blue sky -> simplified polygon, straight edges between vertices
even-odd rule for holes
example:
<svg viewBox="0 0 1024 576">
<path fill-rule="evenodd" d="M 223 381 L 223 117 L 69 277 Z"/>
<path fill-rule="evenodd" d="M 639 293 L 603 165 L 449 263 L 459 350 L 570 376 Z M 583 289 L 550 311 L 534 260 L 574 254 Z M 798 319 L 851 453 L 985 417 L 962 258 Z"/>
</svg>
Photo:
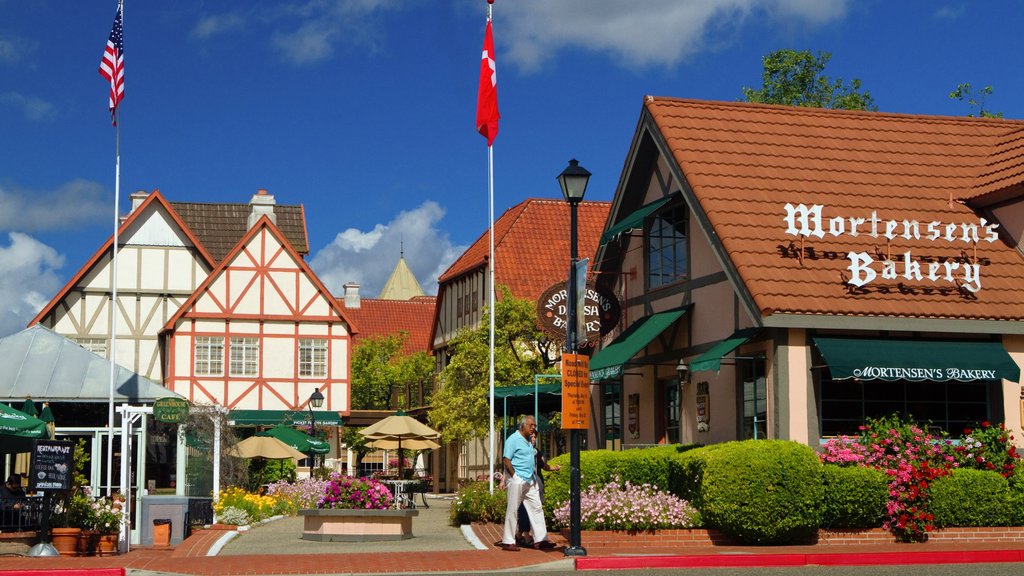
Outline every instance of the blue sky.
<svg viewBox="0 0 1024 576">
<path fill-rule="evenodd" d="M 364 295 L 376 296 L 404 245 L 407 262 L 429 292 L 436 290 L 436 277 L 488 226 L 486 141 L 474 131 L 477 80 L 487 5 L 485 0 L 294 0 L 273 2 L 181 0 L 160 3 L 125 0 L 125 91 L 121 119 L 121 208 L 132 191 L 158 189 L 172 201 L 247 202 L 256 189 L 267 188 L 280 203 L 305 205 L 313 269 L 336 294 L 344 281 L 360 281 Z M 940 0 L 497 0 L 493 9 L 501 125 L 494 149 L 496 216 L 527 197 L 560 197 L 555 178 L 573 156 L 594 174 L 586 198 L 611 201 L 646 94 L 727 101 L 739 100 L 742 86 L 760 87 L 763 55 L 782 47 L 832 52 L 827 76 L 861 80 L 883 112 L 968 115 L 970 107 L 947 97 L 959 82 L 995 88 L 985 106 L 1010 118 L 1024 118 L 1023 11 L 1019 3 Z M 20 330 L 112 233 L 115 133 L 108 122 L 106 85 L 97 70 L 116 7 L 116 0 L 0 0 L 0 313 L 0 336 Z"/>
</svg>

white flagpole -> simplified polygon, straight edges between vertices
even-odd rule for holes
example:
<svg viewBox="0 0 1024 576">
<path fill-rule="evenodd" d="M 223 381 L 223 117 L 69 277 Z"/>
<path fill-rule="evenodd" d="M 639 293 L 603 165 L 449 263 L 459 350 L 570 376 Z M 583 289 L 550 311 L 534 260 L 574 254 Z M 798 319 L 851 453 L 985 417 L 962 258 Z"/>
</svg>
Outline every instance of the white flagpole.
<svg viewBox="0 0 1024 576">
<path fill-rule="evenodd" d="M 489 301 L 489 424 L 489 457 L 490 461 L 489 490 L 493 494 L 497 447 L 495 440 L 495 408 L 494 404 L 495 394 L 495 283 L 494 265 L 495 257 L 493 224 L 494 226 L 493 161 L 493 147 L 488 144 L 488 179 L 489 201 L 489 259 L 488 263 L 489 285 L 488 293 Z M 492 4 L 488 3 L 488 21 L 490 24 L 492 16 Z"/>
<path fill-rule="evenodd" d="M 114 205 L 114 226 L 112 252 L 111 276 L 110 351 L 109 357 L 110 363 L 108 406 L 108 441 L 106 459 L 107 482 L 106 495 L 111 497 L 113 481 L 112 473 L 113 469 L 114 412 L 114 395 L 116 368 L 116 350 L 117 336 L 116 327 L 118 315 L 117 293 L 118 247 L 118 236 L 120 220 L 119 214 L 120 164 L 119 144 L 120 118 L 119 107 L 115 112 L 117 117 L 116 126 L 115 198 Z M 129 455 L 122 454 L 122 458 Z"/>
</svg>

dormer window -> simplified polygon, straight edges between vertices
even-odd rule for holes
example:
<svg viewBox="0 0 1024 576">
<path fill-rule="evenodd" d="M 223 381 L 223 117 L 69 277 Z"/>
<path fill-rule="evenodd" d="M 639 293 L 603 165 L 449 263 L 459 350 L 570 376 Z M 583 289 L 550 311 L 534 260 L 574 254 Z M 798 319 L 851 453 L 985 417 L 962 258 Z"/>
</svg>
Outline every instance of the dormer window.
<svg viewBox="0 0 1024 576">
<path fill-rule="evenodd" d="M 688 275 L 688 216 L 684 203 L 673 202 L 649 217 L 645 236 L 647 256 L 647 277 L 648 289 L 653 289 L 685 280 Z"/>
</svg>

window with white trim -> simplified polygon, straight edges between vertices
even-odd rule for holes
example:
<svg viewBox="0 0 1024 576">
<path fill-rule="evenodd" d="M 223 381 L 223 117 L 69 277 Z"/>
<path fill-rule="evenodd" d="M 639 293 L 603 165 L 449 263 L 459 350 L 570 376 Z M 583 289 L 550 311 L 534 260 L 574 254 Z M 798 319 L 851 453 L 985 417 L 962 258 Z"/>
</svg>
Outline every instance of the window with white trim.
<svg viewBox="0 0 1024 576">
<path fill-rule="evenodd" d="M 107 355 L 107 338 L 79 338 L 75 341 L 81 346 L 87 350 L 105 358 Z"/>
<path fill-rule="evenodd" d="M 299 377 L 307 377 L 314 378 L 326 376 L 327 344 L 327 340 L 323 338 L 299 338 Z"/>
<path fill-rule="evenodd" d="M 230 346 L 229 353 L 230 361 L 229 368 L 231 376 L 257 376 L 259 357 L 259 340 L 255 337 L 236 337 L 234 336 L 230 338 Z"/>
<path fill-rule="evenodd" d="M 199 375 L 223 375 L 224 337 L 198 336 L 195 338 L 194 351 L 194 374 Z"/>
</svg>

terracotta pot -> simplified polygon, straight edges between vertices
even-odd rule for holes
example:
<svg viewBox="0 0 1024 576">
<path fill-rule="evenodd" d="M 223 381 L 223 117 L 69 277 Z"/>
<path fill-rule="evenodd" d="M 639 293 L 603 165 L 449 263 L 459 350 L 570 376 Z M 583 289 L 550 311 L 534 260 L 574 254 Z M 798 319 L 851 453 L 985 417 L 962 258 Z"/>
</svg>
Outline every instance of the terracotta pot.
<svg viewBox="0 0 1024 576">
<path fill-rule="evenodd" d="M 61 556 L 74 556 L 77 554 L 78 542 L 82 531 L 81 528 L 51 528 L 51 543 Z"/>
<path fill-rule="evenodd" d="M 94 530 L 82 530 L 79 537 L 77 551 L 79 556 L 92 556 L 96 554 L 98 535 Z"/>
<path fill-rule="evenodd" d="M 98 537 L 97 552 L 99 556 L 107 556 L 116 555 L 118 552 L 118 534 L 99 534 Z"/>
</svg>

